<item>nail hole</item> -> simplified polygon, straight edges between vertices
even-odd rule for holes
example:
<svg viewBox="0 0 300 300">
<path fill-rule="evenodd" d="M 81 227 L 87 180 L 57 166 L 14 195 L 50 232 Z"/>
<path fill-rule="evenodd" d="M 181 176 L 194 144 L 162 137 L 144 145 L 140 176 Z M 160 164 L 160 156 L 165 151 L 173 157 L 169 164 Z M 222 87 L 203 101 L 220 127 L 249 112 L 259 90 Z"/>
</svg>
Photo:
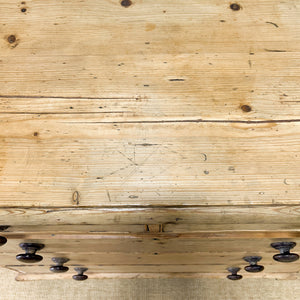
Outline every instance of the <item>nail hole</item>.
<svg viewBox="0 0 300 300">
<path fill-rule="evenodd" d="M 121 3 L 122 6 L 124 7 L 128 7 L 132 5 L 132 1 L 130 0 L 122 0 Z"/>
<path fill-rule="evenodd" d="M 231 9 L 235 11 L 237 11 L 241 9 L 241 6 L 240 5 L 236 3 L 232 3 L 230 6 Z"/>
<path fill-rule="evenodd" d="M 16 42 L 16 38 L 15 35 L 10 35 L 7 40 L 9 40 L 7 41 L 11 44 Z"/>
<path fill-rule="evenodd" d="M 24 13 L 28 10 L 26 8 L 22 8 L 21 11 L 23 13 Z"/>
<path fill-rule="evenodd" d="M 34 132 L 33 136 L 34 134 L 34 136 L 38 136 L 38 132 Z"/>
<path fill-rule="evenodd" d="M 251 106 L 247 105 L 242 105 L 241 107 L 242 111 L 246 112 L 250 112 L 252 110 Z"/>
</svg>

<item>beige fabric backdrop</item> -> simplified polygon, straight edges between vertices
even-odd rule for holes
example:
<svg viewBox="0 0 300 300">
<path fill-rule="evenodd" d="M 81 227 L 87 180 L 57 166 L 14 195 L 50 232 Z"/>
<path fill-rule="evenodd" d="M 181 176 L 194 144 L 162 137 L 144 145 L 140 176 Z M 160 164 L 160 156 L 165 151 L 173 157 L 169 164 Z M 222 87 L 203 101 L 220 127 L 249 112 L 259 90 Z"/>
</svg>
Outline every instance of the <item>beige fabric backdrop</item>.
<svg viewBox="0 0 300 300">
<path fill-rule="evenodd" d="M 16 282 L 14 279 L 15 273 L 11 271 L 0 270 L 0 299 L 5 300 L 20 299 L 25 300 L 29 299 L 34 300 L 48 299 L 55 300 L 70 300 L 101 299 L 109 300 L 113 299 L 124 300 L 178 300 L 191 300 L 195 299 L 206 300 L 257 300 L 261 299 L 266 300 L 275 300 L 279 299 L 300 300 L 300 281 L 290 281 L 249 279 L 245 279 L 238 282 L 230 282 L 229 280 L 211 279 L 204 280 L 200 279 L 136 279 L 132 280 L 128 279 L 116 280 L 90 280 L 83 282 L 76 282 L 72 280 L 39 281 L 29 282 Z"/>
</svg>

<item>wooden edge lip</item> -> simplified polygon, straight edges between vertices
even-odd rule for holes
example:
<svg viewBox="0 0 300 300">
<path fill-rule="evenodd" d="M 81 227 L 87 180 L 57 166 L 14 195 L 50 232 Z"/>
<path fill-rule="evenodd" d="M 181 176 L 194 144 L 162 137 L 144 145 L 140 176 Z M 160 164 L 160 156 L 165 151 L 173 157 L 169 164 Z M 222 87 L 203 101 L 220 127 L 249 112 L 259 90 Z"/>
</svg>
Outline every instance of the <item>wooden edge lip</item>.
<svg viewBox="0 0 300 300">
<path fill-rule="evenodd" d="M 214 205 L 213 204 L 209 205 L 204 204 L 200 205 L 189 205 L 191 204 L 183 205 L 136 205 L 134 204 L 130 205 L 114 204 L 116 205 L 90 206 L 80 206 L 76 207 L 72 206 L 19 206 L 0 206 L 0 210 L 7 210 L 11 209 L 22 210 L 49 210 L 46 212 L 59 211 L 65 211 L 88 210 L 111 210 L 113 211 L 121 209 L 122 210 L 128 211 L 140 209 L 141 210 L 150 210 L 157 209 L 155 210 L 166 209 L 192 209 L 223 208 L 227 209 L 236 208 L 245 208 L 247 209 L 268 207 L 272 208 L 281 207 L 300 208 L 300 204 L 295 204 L 281 203 L 273 204 L 248 204 Z"/>
<path fill-rule="evenodd" d="M 225 279 L 228 274 L 227 272 L 221 273 L 177 273 L 172 273 L 88 273 L 89 279 L 148 279 L 152 278 L 156 279 L 171 278 L 175 278 L 206 279 Z M 43 280 L 72 279 L 72 274 L 65 273 L 61 274 L 32 274 L 18 273 L 14 280 L 19 281 L 28 281 Z M 244 277 L 251 278 L 269 279 L 288 280 L 300 280 L 300 273 L 249 273 Z"/>
<path fill-rule="evenodd" d="M 139 234 L 137 233 L 133 234 L 129 233 L 100 233 L 102 234 L 94 233 L 77 233 L 73 234 L 69 233 L 50 234 L 43 234 L 39 232 L 21 233 L 11 233 L 7 235 L 7 238 L 11 240 L 15 239 L 19 240 L 20 239 L 51 239 L 55 240 L 70 239 L 76 239 L 83 240 L 90 239 L 94 240 L 101 239 L 150 239 L 154 238 L 171 239 L 210 239 L 214 240 L 219 239 L 283 239 L 289 239 L 300 238 L 300 231 L 277 231 L 238 231 L 216 232 L 212 231 L 202 232 L 196 232 L 188 233 L 190 232 L 178 233 L 143 233 Z"/>
</svg>

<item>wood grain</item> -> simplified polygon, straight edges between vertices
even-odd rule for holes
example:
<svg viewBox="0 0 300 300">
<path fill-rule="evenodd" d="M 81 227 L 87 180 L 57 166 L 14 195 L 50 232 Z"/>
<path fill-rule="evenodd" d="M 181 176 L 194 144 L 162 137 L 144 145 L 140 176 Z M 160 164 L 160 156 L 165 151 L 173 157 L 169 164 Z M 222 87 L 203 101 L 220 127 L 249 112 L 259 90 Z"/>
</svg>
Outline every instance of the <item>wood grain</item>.
<svg viewBox="0 0 300 300">
<path fill-rule="evenodd" d="M 246 0 L 239 11 L 230 10 L 229 3 L 220 0 L 208 1 L 156 1 L 134 1 L 130 7 L 124 8 L 118 0 L 98 2 L 73 0 L 61 1 L 29 1 L 23 4 L 1 0 L 0 5 L 4 20 L 1 26 L 0 115 L 0 206 L 28 207 L 33 206 L 69 207 L 140 205 L 213 205 L 299 204 L 299 108 L 298 93 L 300 26 L 297 4 L 266 0 L 256 3 Z"/>
<path fill-rule="evenodd" d="M 53 119 L 49 115 L 38 117 L 13 115 L 2 119 L 0 126 L 3 155 L 1 161 L 0 206 L 103 206 L 140 205 L 179 205 L 298 204 L 299 194 L 300 142 L 299 137 L 300 123 L 276 123 L 250 124 L 228 123 L 169 123 L 165 124 L 147 123 L 100 123 L 95 119 L 87 121 L 86 116 L 82 119 L 73 115 L 67 117 L 57 116 Z M 73 193 L 78 193 L 78 198 L 74 204 Z"/>
<path fill-rule="evenodd" d="M 14 227 L 15 226 L 22 226 L 23 230 L 28 226 L 34 226 L 36 232 L 41 226 L 64 225 L 98 225 L 111 226 L 111 231 L 115 225 L 140 225 L 144 228 L 145 224 L 164 224 L 165 230 L 184 231 L 189 226 L 189 230 L 198 229 L 200 224 L 208 230 L 224 225 L 224 229 L 233 228 L 229 226 L 241 226 L 237 229 L 246 229 L 245 225 L 248 226 L 253 225 L 252 230 L 272 229 L 270 226 L 274 225 L 273 229 L 296 229 L 300 227 L 300 205 L 289 206 L 279 205 L 266 206 L 252 205 L 250 206 L 223 206 L 171 207 L 127 207 L 83 208 L 79 207 L 55 208 L 0 208 L 0 216 L 2 225 L 9 225 L 13 227 L 6 230 L 14 232 Z M 132 226 L 124 226 L 128 230 Z M 80 227 L 84 230 L 87 227 Z"/>
<path fill-rule="evenodd" d="M 90 0 L 83 2 L 79 0 L 55 1 L 29 1 L 22 5 L 15 1 L 1 0 L 2 19 L 0 44 L 2 67 L 0 74 L 2 102 L 0 111 L 9 112 L 84 112 L 121 111 L 127 116 L 184 118 L 193 117 L 211 119 L 291 119 L 299 117 L 298 85 L 299 63 L 299 8 L 296 3 L 270 0 L 258 1 L 244 0 L 240 11 L 231 11 L 230 3 L 219 0 L 207 1 L 163 1 L 137 0 L 128 8 L 121 7 L 119 0 L 104 0 L 98 3 Z M 239 107 L 243 104 L 252 105 L 252 112 L 246 115 Z M 11 35 L 15 35 L 16 41 L 10 44 L 6 39 Z M 26 14 L 20 11 L 23 6 L 27 8 Z"/>
<path fill-rule="evenodd" d="M 167 273 L 93 273 L 89 274 L 89 279 L 154 279 L 152 278 L 161 279 L 175 278 L 188 279 L 202 278 L 209 279 L 225 279 L 228 273 L 196 273 L 171 272 Z M 38 274 L 24 273 L 20 273 L 15 277 L 16 281 L 26 281 L 47 280 L 71 279 L 70 274 Z M 247 279 L 256 278 L 262 279 L 285 280 L 299 280 L 299 273 L 285 272 L 287 273 L 262 273 L 264 274 L 257 273 L 247 274 Z M 238 295 L 236 299 L 240 299 Z M 284 285 L 286 286 L 286 282 Z"/>
<path fill-rule="evenodd" d="M 51 256 L 62 254 L 68 255 L 74 264 L 87 264 L 96 278 L 105 278 L 110 273 L 147 277 L 156 272 L 162 277 L 183 273 L 183 277 L 223 274 L 227 266 L 240 263 L 244 254 L 261 254 L 266 260 L 266 276 L 298 272 L 299 263 L 286 266 L 274 264 L 271 257 L 275 251 L 269 246 L 272 241 L 292 240 L 300 243 L 299 201 L 300 143 L 299 69 L 300 41 L 299 5 L 293 1 L 285 3 L 279 0 L 243 1 L 239 11 L 230 10 L 230 3 L 219 0 L 156 1 L 136 0 L 126 9 L 118 0 L 91 1 L 69 0 L 41 0 L 21 2 L 0 0 L 1 21 L 0 34 L 0 224 L 12 226 L 1 233 L 10 239 L 2 249 L 2 264 L 13 268 L 19 242 L 32 241 L 46 243 L 46 248 L 41 251 L 49 265 Z M 39 267 L 15 267 L 22 273 L 18 279 L 46 277 L 47 264 Z"/>
<path fill-rule="evenodd" d="M 234 252 L 243 252 L 253 255 L 258 252 L 267 253 L 274 253 L 278 252 L 269 245 L 273 242 L 293 241 L 300 245 L 299 232 L 296 236 L 283 235 L 271 236 L 265 235 L 251 237 L 246 235 L 241 237 L 221 235 L 215 234 L 210 236 L 182 235 L 158 235 L 154 236 L 114 235 L 99 235 L 94 238 L 89 239 L 79 236 L 74 236 L 66 235 L 61 237 L 58 235 L 53 234 L 54 238 L 49 239 L 45 236 L 24 238 L 21 236 L 8 239 L 8 243 L 0 248 L 0 252 L 4 254 L 16 254 L 24 251 L 19 247 L 19 243 L 28 242 L 41 243 L 45 245 L 44 249 L 39 253 L 69 253 L 73 252 L 78 253 L 100 253 L 109 255 L 113 253 L 122 253 L 129 256 L 133 254 L 136 260 L 137 256 L 136 253 L 147 254 L 157 260 L 168 260 L 167 255 L 171 253 L 175 254 L 180 253 L 184 259 L 188 260 L 191 254 L 199 255 L 203 252 L 215 253 Z M 298 246 L 293 251 L 297 251 Z M 129 261 L 124 258 L 124 262 Z M 177 263 L 175 258 L 174 263 Z"/>
</svg>

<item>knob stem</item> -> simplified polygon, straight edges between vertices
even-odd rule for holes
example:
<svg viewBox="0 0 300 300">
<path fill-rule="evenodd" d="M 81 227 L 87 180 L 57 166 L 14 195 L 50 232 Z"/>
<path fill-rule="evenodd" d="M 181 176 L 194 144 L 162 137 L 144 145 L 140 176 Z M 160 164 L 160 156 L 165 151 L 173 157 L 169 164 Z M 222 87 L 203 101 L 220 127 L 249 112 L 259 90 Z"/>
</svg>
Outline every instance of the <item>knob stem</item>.
<svg viewBox="0 0 300 300">
<path fill-rule="evenodd" d="M 227 269 L 231 274 L 227 276 L 228 279 L 233 280 L 239 280 L 243 278 L 243 276 L 238 274 L 237 274 L 240 270 L 240 268 L 238 267 L 231 267 L 227 268 Z"/>
</svg>

